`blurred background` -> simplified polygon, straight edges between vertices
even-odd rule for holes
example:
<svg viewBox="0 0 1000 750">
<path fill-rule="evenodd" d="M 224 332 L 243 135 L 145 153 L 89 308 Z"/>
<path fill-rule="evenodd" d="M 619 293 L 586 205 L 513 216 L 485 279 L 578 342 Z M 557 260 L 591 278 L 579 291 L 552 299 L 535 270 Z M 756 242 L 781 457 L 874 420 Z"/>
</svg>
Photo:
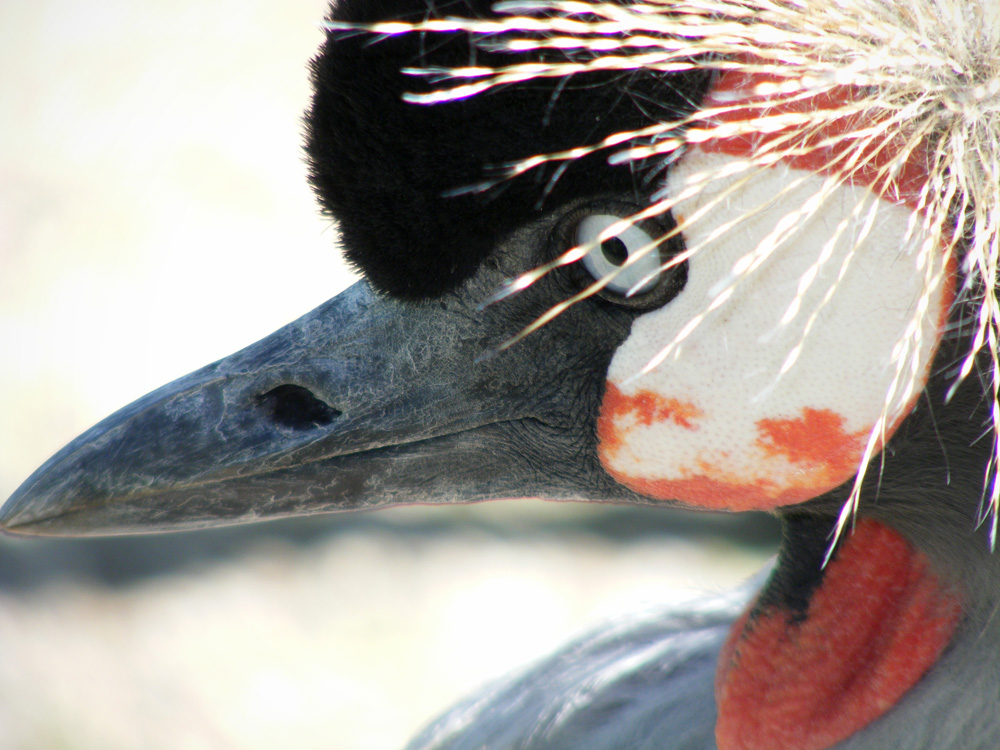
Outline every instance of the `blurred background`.
<svg viewBox="0 0 1000 750">
<path fill-rule="evenodd" d="M 605 617 L 659 602 L 677 602 L 731 587 L 759 567 L 775 547 L 778 533 L 767 519 L 754 516 L 723 518 L 661 510 L 562 506 L 528 501 L 449 509 L 410 508 L 365 515 L 313 518 L 194 533 L 100 540 L 0 539 L 0 748 L 336 748 L 340 750 L 397 748 L 431 716 L 485 681 L 536 658 Z M 189 0 L 137 3 L 126 0 L 3 0 L 0 17 L 0 501 L 61 445 L 107 414 L 157 386 L 250 343 L 328 299 L 352 281 L 336 254 L 336 233 L 314 208 L 300 153 L 300 117 L 309 97 L 306 64 L 321 40 L 322 0 Z"/>
</svg>

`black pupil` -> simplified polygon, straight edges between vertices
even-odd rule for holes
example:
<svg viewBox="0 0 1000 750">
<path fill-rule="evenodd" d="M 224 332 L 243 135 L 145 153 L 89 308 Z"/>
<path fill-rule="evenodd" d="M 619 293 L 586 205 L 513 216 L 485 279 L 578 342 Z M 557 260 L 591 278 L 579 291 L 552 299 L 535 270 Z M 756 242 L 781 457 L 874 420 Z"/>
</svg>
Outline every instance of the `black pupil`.
<svg viewBox="0 0 1000 750">
<path fill-rule="evenodd" d="M 628 259 L 628 252 L 626 244 L 619 237 L 613 237 L 606 240 L 601 243 L 601 251 L 607 261 L 616 266 L 620 266 Z"/>
</svg>

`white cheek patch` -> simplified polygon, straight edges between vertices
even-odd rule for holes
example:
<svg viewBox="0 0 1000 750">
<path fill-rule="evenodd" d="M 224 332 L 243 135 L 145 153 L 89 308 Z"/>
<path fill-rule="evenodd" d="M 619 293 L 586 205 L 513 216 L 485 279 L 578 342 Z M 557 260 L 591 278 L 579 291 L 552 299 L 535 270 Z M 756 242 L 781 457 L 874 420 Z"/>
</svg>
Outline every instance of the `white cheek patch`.
<svg viewBox="0 0 1000 750">
<path fill-rule="evenodd" d="M 952 298 L 951 278 L 926 292 L 928 278 L 947 278 L 942 267 L 929 269 L 918 260 L 924 233 L 910 229 L 912 209 L 877 197 L 866 185 L 843 184 L 771 254 L 748 272 L 745 257 L 767 244 L 776 227 L 814 199 L 827 177 L 780 162 L 752 175 L 715 179 L 673 208 L 689 248 L 694 248 L 685 289 L 666 306 L 641 316 L 611 362 L 598 428 L 601 462 L 618 481 L 645 495 L 715 509 L 765 509 L 804 501 L 844 483 L 856 473 L 874 426 L 886 415 L 885 440 L 911 409 L 924 384 Z M 673 197 L 732 166 L 736 157 L 692 146 L 672 171 L 666 189 Z M 899 347 L 911 341 L 900 383 Z M 670 355 L 644 375 L 639 373 L 668 347 Z M 731 283 L 731 296 L 713 310 L 707 309 Z M 945 264 L 942 252 L 930 252 L 930 263 Z M 732 230 L 727 224 L 744 215 Z"/>
</svg>

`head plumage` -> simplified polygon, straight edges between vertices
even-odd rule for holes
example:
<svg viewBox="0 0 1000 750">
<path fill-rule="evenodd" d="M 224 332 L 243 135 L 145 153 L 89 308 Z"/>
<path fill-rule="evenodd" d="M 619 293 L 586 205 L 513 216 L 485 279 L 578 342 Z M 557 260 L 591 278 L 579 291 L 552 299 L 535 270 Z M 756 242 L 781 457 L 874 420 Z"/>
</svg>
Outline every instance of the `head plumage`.
<svg viewBox="0 0 1000 750">
<path fill-rule="evenodd" d="M 975 371 L 992 400 L 993 458 L 985 473 L 982 520 L 989 523 L 995 544 L 1000 500 L 997 465 L 1000 448 L 1000 306 L 996 290 L 1000 246 L 1000 8 L 990 0 L 662 0 L 624 4 L 575 0 L 513 0 L 497 4 L 491 18 L 431 17 L 415 22 L 390 21 L 363 26 L 374 34 L 465 33 L 490 50 L 517 53 L 508 66 L 405 69 L 403 73 L 432 79 L 434 88 L 408 98 L 420 106 L 480 95 L 486 91 L 540 78 L 563 78 L 590 71 L 617 71 L 623 74 L 674 74 L 695 68 L 715 71 L 716 80 L 727 80 L 694 112 L 677 119 L 657 119 L 655 111 L 648 125 L 555 153 L 531 154 L 496 171 L 496 182 L 537 168 L 604 151 L 611 163 L 628 163 L 658 174 L 690 146 L 742 139 L 752 146 L 723 174 L 704 174 L 693 190 L 715 190 L 714 206 L 728 200 L 728 185 L 783 160 L 810 163 L 826 178 L 816 194 L 776 224 L 775 230 L 739 260 L 700 313 L 644 368 L 649 371 L 671 356 L 702 320 L 725 309 L 726 299 L 770 257 L 793 249 L 796 230 L 822 209 L 838 185 L 860 183 L 870 188 L 875 199 L 861 203 L 835 232 L 853 233 L 856 251 L 872 227 L 878 197 L 912 209 L 905 244 L 914 252 L 913 272 L 922 276 L 923 291 L 910 322 L 891 355 L 895 370 L 881 417 L 871 431 L 851 497 L 841 513 L 838 535 L 853 518 L 866 468 L 882 444 L 896 404 L 912 399 L 923 383 L 918 355 L 931 300 L 957 266 L 961 279 L 956 301 L 966 311 L 961 326 L 970 346 L 953 373 L 953 387 Z M 797 318 L 805 337 L 827 297 L 810 307 L 799 305 L 823 264 L 852 262 L 822 251 L 799 281 L 802 292 L 783 315 L 782 324 Z M 490 301 L 516 293 L 558 266 L 578 261 L 590 248 L 583 245 L 505 285 Z M 668 212 L 684 197 L 660 191 L 633 221 Z M 611 280 L 606 277 L 544 315 L 518 336 L 527 335 L 569 305 L 598 291 Z M 792 346 L 778 376 L 794 368 L 800 347 Z M 673 266 L 699 253 L 698 245 L 689 245 L 686 252 L 667 261 Z M 699 217 L 686 216 L 673 231 L 681 232 Z M 739 231 L 739 219 L 719 231 Z M 619 231 L 610 226 L 597 242 Z M 330 28 L 358 27 L 331 21 Z"/>
</svg>

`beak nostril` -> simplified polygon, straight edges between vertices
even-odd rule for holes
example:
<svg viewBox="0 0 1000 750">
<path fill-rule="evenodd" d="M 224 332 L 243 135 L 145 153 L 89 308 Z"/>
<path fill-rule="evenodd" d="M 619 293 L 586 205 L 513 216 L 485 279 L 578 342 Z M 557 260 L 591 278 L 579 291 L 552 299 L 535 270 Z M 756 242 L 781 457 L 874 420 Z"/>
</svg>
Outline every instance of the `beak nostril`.
<svg viewBox="0 0 1000 750">
<path fill-rule="evenodd" d="M 311 391 L 304 387 L 291 384 L 285 384 L 272 389 L 256 398 L 256 403 L 271 422 L 281 427 L 299 430 L 309 429 L 328 425 L 342 413 L 314 395 Z"/>
</svg>

